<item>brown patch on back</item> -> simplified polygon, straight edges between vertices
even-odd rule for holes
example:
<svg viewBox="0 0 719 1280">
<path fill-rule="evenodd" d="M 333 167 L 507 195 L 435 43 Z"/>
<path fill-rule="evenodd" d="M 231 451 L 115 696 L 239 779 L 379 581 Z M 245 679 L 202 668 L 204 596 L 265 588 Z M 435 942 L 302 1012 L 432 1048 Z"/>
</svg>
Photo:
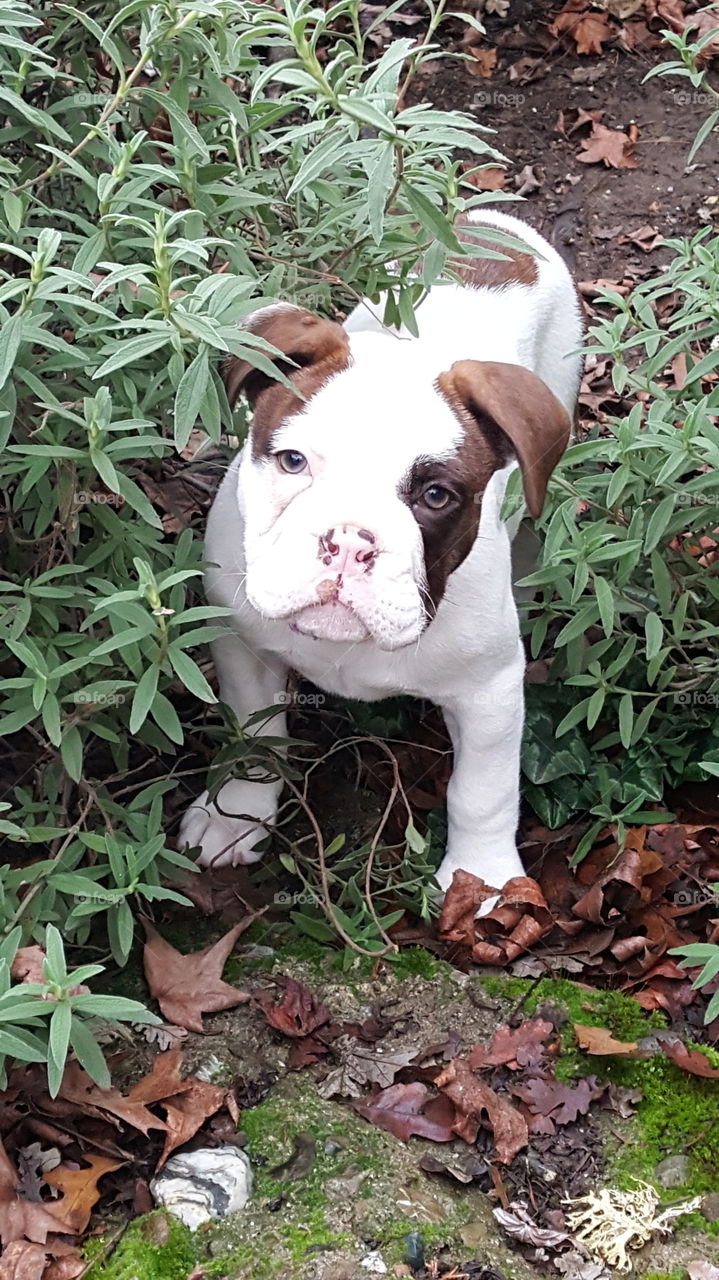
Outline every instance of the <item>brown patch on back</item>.
<svg viewBox="0 0 719 1280">
<path fill-rule="evenodd" d="M 516 283 L 527 285 L 536 283 L 538 276 L 536 259 L 530 254 L 487 240 L 485 247 L 506 256 L 506 260 L 490 258 L 471 258 L 452 263 L 454 269 L 463 283 L 469 286 L 496 289 Z M 482 236 L 477 234 L 470 234 L 465 230 L 469 227 L 479 227 L 484 224 L 472 222 L 469 214 L 463 213 L 457 218 L 454 229 L 461 243 L 482 244 Z"/>
<path fill-rule="evenodd" d="M 282 352 L 287 360 L 275 359 L 275 366 L 291 383 L 294 391 L 239 357 L 229 357 L 223 371 L 229 404 L 232 408 L 241 393 L 245 394 L 254 411 L 252 426 L 252 451 L 255 458 L 269 455 L 274 433 L 285 417 L 298 411 L 331 378 L 350 365 L 350 351 L 346 333 L 340 325 L 298 307 L 269 307 L 248 318 L 247 327 Z"/>
</svg>

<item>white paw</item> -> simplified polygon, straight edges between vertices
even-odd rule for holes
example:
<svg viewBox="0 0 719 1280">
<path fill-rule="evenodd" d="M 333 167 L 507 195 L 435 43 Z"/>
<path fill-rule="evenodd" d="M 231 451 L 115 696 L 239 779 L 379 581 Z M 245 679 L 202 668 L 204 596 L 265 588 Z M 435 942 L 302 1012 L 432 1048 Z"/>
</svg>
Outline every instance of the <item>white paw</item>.
<svg viewBox="0 0 719 1280">
<path fill-rule="evenodd" d="M 471 851 L 462 852 L 452 848 L 446 854 L 435 874 L 436 879 L 444 895 L 451 884 L 455 871 L 463 870 L 483 880 L 485 884 L 500 891 L 510 879 L 524 876 L 525 872 L 520 857 L 513 842 L 498 854 L 496 850 L 492 850 L 492 856 L 484 858 L 477 856 L 475 844 Z M 496 905 L 500 894 L 496 894 L 482 903 L 477 913 L 478 916 L 487 915 Z"/>
<path fill-rule="evenodd" d="M 265 824 L 272 825 L 276 816 L 278 792 L 277 784 L 261 784 L 237 780 L 226 783 L 217 797 L 217 803 L 209 802 L 207 791 L 203 792 L 185 813 L 180 829 L 179 840 L 181 848 L 201 848 L 197 859 L 198 865 L 216 868 L 226 866 L 243 865 L 258 861 L 263 854 L 255 848 L 267 835 Z"/>
</svg>

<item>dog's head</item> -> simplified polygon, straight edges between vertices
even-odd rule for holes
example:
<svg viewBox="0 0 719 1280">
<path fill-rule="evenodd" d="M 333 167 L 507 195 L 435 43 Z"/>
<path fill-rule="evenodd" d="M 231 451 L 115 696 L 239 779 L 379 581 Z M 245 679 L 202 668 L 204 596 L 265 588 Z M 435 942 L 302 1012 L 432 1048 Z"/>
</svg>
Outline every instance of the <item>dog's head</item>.
<svg viewBox="0 0 719 1280">
<path fill-rule="evenodd" d="M 256 312 L 247 325 L 288 357 L 278 364 L 293 389 L 254 369 L 244 360 L 231 357 L 224 372 L 230 404 L 244 391 L 253 410 L 251 436 L 239 473 L 239 499 L 245 519 L 246 592 L 251 605 L 267 618 L 285 618 L 299 632 L 338 641 L 359 641 L 371 636 L 381 648 L 394 649 L 415 641 L 435 614 L 450 575 L 468 557 L 477 536 L 483 494 L 493 473 L 516 457 L 521 469 L 527 506 L 534 517 L 540 514 L 549 477 L 569 438 L 569 416 L 541 379 L 518 365 L 461 360 L 444 369 L 433 368 L 422 344 L 389 339 L 381 333 L 346 333 L 341 326 L 295 306 L 283 305 Z"/>
</svg>

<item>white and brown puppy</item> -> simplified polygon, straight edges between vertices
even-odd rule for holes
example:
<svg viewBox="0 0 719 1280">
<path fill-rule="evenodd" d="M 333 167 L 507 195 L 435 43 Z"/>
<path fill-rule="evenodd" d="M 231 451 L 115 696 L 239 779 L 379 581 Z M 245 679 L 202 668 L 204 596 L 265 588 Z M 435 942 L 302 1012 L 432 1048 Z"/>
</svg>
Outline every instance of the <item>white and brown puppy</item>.
<svg viewBox="0 0 719 1280">
<path fill-rule="evenodd" d="M 277 703 L 279 712 L 261 731 L 284 735 L 283 691 L 291 668 L 331 693 L 365 701 L 402 693 L 433 700 L 444 712 L 455 755 L 448 795 L 448 845 L 436 878 L 444 889 L 460 867 L 498 888 L 523 871 L 516 847 L 524 660 L 511 581 L 510 535 L 499 514 L 509 472 L 520 464 L 527 508 L 535 518 L 541 513 L 548 479 L 567 444 L 580 375 L 581 312 L 571 277 L 557 253 L 531 228 L 504 213 L 483 211 L 467 221 L 490 224 L 522 238 L 539 256 L 507 249 L 507 259 L 467 259 L 461 284 L 438 284 L 417 310 L 419 337 L 385 330 L 369 305 L 359 306 L 343 327 L 289 304 L 256 312 L 247 323 L 300 367 L 283 366 L 302 398 L 234 358 L 226 371 L 230 403 L 244 391 L 253 409 L 251 436 L 228 470 L 209 516 L 206 544 L 208 599 L 233 610 L 230 632 L 213 645 L 221 697 L 243 722 L 254 712 Z M 201 795 L 185 816 L 180 836 L 205 865 L 250 863 L 276 814 L 280 784 L 235 780 L 225 784 L 214 805 Z"/>
</svg>

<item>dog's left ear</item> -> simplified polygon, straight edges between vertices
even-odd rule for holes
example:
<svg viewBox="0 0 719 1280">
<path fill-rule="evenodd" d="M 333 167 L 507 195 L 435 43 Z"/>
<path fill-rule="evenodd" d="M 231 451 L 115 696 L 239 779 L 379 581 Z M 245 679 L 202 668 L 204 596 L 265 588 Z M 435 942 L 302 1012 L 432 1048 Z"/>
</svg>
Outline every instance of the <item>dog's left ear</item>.
<svg viewBox="0 0 719 1280">
<path fill-rule="evenodd" d="M 506 363 L 466 360 L 456 362 L 438 378 L 438 388 L 461 419 L 469 413 L 505 460 L 515 455 L 521 468 L 525 497 L 529 511 L 535 520 L 541 515 L 549 477 L 569 442 L 571 427 L 569 416 L 559 401 L 541 379 L 522 366 Z"/>
</svg>

